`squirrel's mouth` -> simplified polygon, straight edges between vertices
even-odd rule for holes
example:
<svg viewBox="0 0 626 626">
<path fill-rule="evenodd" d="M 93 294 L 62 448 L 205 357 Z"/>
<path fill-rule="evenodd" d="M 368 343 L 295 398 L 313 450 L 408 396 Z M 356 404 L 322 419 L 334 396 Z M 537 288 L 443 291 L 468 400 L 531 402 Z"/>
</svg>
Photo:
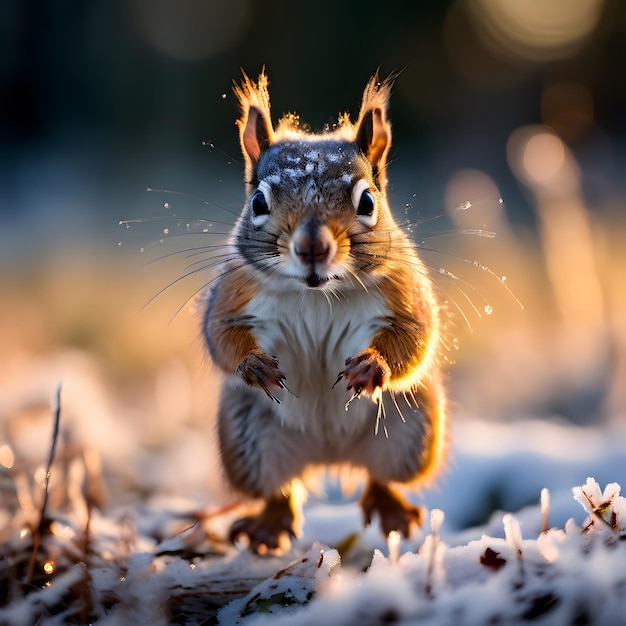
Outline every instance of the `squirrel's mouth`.
<svg viewBox="0 0 626 626">
<path fill-rule="evenodd" d="M 304 280 L 308 288 L 317 288 L 322 286 L 332 280 L 337 280 L 341 277 L 335 275 L 326 277 L 313 272 L 307 276 Z"/>
<path fill-rule="evenodd" d="M 316 273 L 311 273 L 305 278 L 305 282 L 308 287 L 312 288 L 316 288 L 328 281 L 328 278 L 321 276 Z"/>
</svg>

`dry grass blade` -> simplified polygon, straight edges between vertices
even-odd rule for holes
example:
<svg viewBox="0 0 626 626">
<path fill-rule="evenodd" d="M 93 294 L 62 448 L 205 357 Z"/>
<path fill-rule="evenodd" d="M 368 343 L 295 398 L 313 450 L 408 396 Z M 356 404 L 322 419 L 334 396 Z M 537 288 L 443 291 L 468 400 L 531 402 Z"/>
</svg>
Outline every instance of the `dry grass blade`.
<svg viewBox="0 0 626 626">
<path fill-rule="evenodd" d="M 27 582 L 31 583 L 33 579 L 41 538 L 45 527 L 46 511 L 48 501 L 51 469 L 55 457 L 58 438 L 61 412 L 61 383 L 57 387 L 55 397 L 55 403 L 53 407 L 53 427 L 52 438 L 45 476 L 44 487 L 44 494 L 40 511 L 39 520 L 37 527 L 33 529 L 33 548 L 27 576 Z"/>
</svg>

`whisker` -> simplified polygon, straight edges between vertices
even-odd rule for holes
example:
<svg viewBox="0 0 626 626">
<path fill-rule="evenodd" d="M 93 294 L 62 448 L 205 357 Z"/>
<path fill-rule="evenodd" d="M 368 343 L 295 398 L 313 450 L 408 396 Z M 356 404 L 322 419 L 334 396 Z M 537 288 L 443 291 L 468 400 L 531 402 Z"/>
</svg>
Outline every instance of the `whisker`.
<svg viewBox="0 0 626 626">
<path fill-rule="evenodd" d="M 172 221 L 189 224 L 194 223 L 201 223 L 210 225 L 217 224 L 227 226 L 232 229 L 234 223 L 207 218 L 176 216 L 146 216 L 144 217 L 139 217 L 126 219 L 118 221 L 118 225 L 128 227 L 133 224 L 146 223 L 154 223 L 166 221 L 170 222 Z M 201 234 L 199 233 L 191 233 L 194 234 Z"/>
<path fill-rule="evenodd" d="M 449 252 L 426 246 L 422 244 L 415 247 L 420 253 L 438 254 L 476 268 L 486 273 L 498 282 L 521 309 L 524 310 L 524 305 L 515 294 L 502 277 L 495 273 L 492 269 L 476 260 L 472 260 Z M 373 259 L 363 269 L 374 264 L 377 258 L 379 262 L 390 261 L 402 264 L 408 267 L 413 267 L 414 263 L 398 257 L 403 248 L 409 253 L 414 252 L 413 246 L 409 243 L 400 247 L 395 246 L 392 254 L 383 256 L 360 250 L 359 246 L 371 246 L 375 248 L 380 242 L 376 240 L 362 241 L 356 241 L 352 242 L 356 252 L 355 256 L 363 256 Z M 485 297 L 472 285 L 447 269 L 435 266 L 425 260 L 422 254 L 422 260 L 426 266 L 438 273 L 463 284 L 477 294 L 485 303 L 484 313 L 491 314 L 491 306 Z"/>
<path fill-rule="evenodd" d="M 236 211 L 208 201 L 196 195 L 175 190 L 158 188 L 151 188 L 146 188 L 146 192 L 169 194 L 194 200 L 208 206 L 219 209 L 236 217 L 239 217 L 241 211 Z"/>
<path fill-rule="evenodd" d="M 263 287 L 266 282 L 270 280 L 272 276 L 280 270 L 280 264 L 276 263 L 272 269 L 268 263 L 265 268 L 265 272 L 258 272 L 252 275 L 242 284 L 241 288 L 248 286 L 253 280 L 257 280 L 259 283 L 254 291 L 255 294 Z M 204 289 L 217 279 L 222 278 L 227 272 L 221 274 L 210 281 L 202 288 Z M 230 271 L 236 270 L 248 265 L 244 260 L 242 263 Z M 177 315 L 184 307 L 181 307 L 176 314 Z"/>
<path fill-rule="evenodd" d="M 375 436 L 378 436 L 379 426 L 382 416 L 383 433 L 384 431 L 385 439 L 389 437 L 386 425 L 386 413 L 383 400 L 383 396 L 381 392 L 378 398 L 378 403 L 377 412 L 375 424 Z"/>
<path fill-rule="evenodd" d="M 390 390 L 389 395 L 390 396 L 401 419 L 403 423 L 407 423 L 401 411 L 397 401 L 395 392 Z"/>
<path fill-rule="evenodd" d="M 489 310 L 491 307 L 486 297 L 474 286 L 445 268 L 441 267 L 438 271 L 442 275 L 454 281 L 455 286 L 462 294 L 473 309 L 478 317 L 481 318 L 482 316 L 480 312 L 466 292 L 464 290 L 458 283 L 466 287 L 470 290 L 485 303 L 485 311 Z"/>
<path fill-rule="evenodd" d="M 435 288 L 442 294 L 447 302 L 451 302 L 455 309 L 461 316 L 469 331 L 472 332 L 474 331 L 473 327 L 463 308 L 451 294 L 439 284 L 435 284 Z M 480 318 L 482 317 L 478 309 L 463 288 L 455 284 L 454 285 L 468 303 L 477 316 Z"/>
<path fill-rule="evenodd" d="M 202 140 L 202 146 L 209 147 L 215 150 L 227 158 L 231 162 L 237 164 L 241 168 L 243 168 L 243 164 L 239 160 L 234 158 L 222 149 L 217 146 L 212 140 Z"/>
<path fill-rule="evenodd" d="M 169 289 L 187 278 L 207 269 L 215 266 L 225 261 L 221 258 L 220 260 L 214 261 L 203 266 L 186 272 L 173 280 L 158 291 L 145 302 L 139 311 L 143 311 L 147 307 L 155 300 Z M 232 258 L 234 259 L 238 258 L 235 254 Z"/>
<path fill-rule="evenodd" d="M 200 259 L 189 264 L 185 266 L 184 271 L 188 271 L 195 267 L 196 267 L 205 263 L 211 262 L 211 267 L 227 261 L 232 254 L 232 252 L 218 255 L 214 255 Z"/>
<path fill-rule="evenodd" d="M 480 311 L 463 288 L 458 283 L 465 285 L 466 287 L 476 293 L 479 298 L 485 302 L 485 312 L 490 309 L 490 305 L 486 298 L 471 284 L 444 268 L 435 266 L 423 260 L 423 267 L 429 269 L 434 274 L 438 274 L 452 281 L 457 290 L 461 293 L 463 297 L 469 304 L 478 317 L 482 317 Z M 473 328 L 468 318 L 463 309 L 456 299 L 440 284 L 436 281 L 432 281 L 433 287 L 443 294 L 446 299 L 451 302 L 454 307 L 459 313 L 470 331 L 473 332 Z M 414 271 L 416 267 L 415 262 L 406 260 L 405 258 L 387 255 L 384 260 L 402 265 Z M 380 258 L 376 255 L 361 251 L 359 254 L 367 257 Z M 365 265 L 361 265 L 361 271 L 374 263 L 370 263 Z"/>
<path fill-rule="evenodd" d="M 455 260 L 459 261 L 477 268 L 482 271 L 485 272 L 496 280 L 513 299 L 520 308 L 524 311 L 524 305 L 517 297 L 503 279 L 487 266 L 478 262 L 477 260 L 472 260 L 450 253 L 431 248 L 420 247 L 420 250 L 435 254 L 444 255 Z"/>
<path fill-rule="evenodd" d="M 171 252 L 160 256 L 147 262 L 143 267 L 148 267 L 166 259 L 190 253 L 184 258 L 190 258 L 199 254 L 202 254 L 202 252 L 215 249 L 216 250 L 229 247 L 225 242 L 224 244 L 219 244 L 187 248 Z"/>
<path fill-rule="evenodd" d="M 459 314 L 462 318 L 469 331 L 472 333 L 474 332 L 473 326 L 471 324 L 467 316 L 463 310 L 454 297 L 450 296 L 448 292 L 439 286 L 438 288 L 443 294 L 447 301 L 451 302 Z"/>
<path fill-rule="evenodd" d="M 171 281 L 145 302 L 140 310 L 144 309 L 165 292 L 182 281 L 196 274 L 239 258 L 236 252 L 232 250 L 232 244 L 228 242 L 199 246 L 171 252 L 149 262 L 148 265 L 158 261 L 180 255 L 186 254 L 188 259 L 205 254 L 209 255 L 187 265 L 182 274 Z M 271 236 L 259 238 L 259 233 L 248 233 L 239 233 L 236 242 L 255 252 L 255 262 L 262 263 L 264 271 L 272 266 L 265 261 L 277 256 L 275 250 L 276 242 Z M 170 324 L 190 301 L 211 284 L 217 277 L 207 282 L 182 303 L 170 319 Z M 248 264 L 242 259 L 241 263 L 220 273 L 220 277 Z M 214 254 L 221 249 L 225 250 L 223 254 Z M 264 273 L 259 271 L 255 276 L 260 276 Z M 249 234 L 254 234 L 254 238 L 249 237 Z M 280 268 L 276 267 L 272 274 Z"/>
<path fill-rule="evenodd" d="M 422 240 L 460 235 L 466 235 L 489 238 L 495 238 L 498 234 L 495 232 L 482 229 L 463 228 L 461 229 L 454 229 L 435 231 L 431 231 L 421 236 Z M 419 243 L 415 245 L 419 247 Z"/>
<path fill-rule="evenodd" d="M 187 305 L 191 301 L 200 293 L 208 289 L 211 284 L 217 280 L 222 278 L 232 272 L 248 266 L 247 262 L 234 255 L 232 257 L 220 260 L 216 263 L 212 263 L 196 270 L 187 273 L 165 287 L 162 291 L 167 290 L 179 281 L 207 268 L 236 260 L 241 261 L 236 266 L 230 267 L 225 271 L 214 277 L 195 290 L 193 294 L 186 299 L 170 318 L 169 323 L 172 323 L 180 313 Z M 269 274 L 262 272 L 258 272 L 253 275 L 243 283 L 242 288 L 248 285 L 254 280 L 258 280 L 260 283 L 255 290 L 255 294 L 270 277 L 280 270 L 280 264 L 276 263 L 275 267 Z M 272 269 L 267 264 L 265 270 Z M 154 299 L 161 294 L 155 294 Z M 144 307 L 150 303 L 148 302 Z"/>
<path fill-rule="evenodd" d="M 356 271 L 352 268 L 350 264 L 346 264 L 346 268 L 350 275 L 363 289 L 366 293 L 369 291 L 368 288 L 363 282 Z"/>
<path fill-rule="evenodd" d="M 497 199 L 493 197 L 482 197 L 471 201 L 465 201 L 460 203 L 450 210 L 445 210 L 428 217 L 422 218 L 413 222 L 407 221 L 406 224 L 409 227 L 415 227 L 450 216 L 451 213 L 455 213 L 465 211 L 472 208 L 476 204 L 480 202 L 487 201 L 493 202 Z M 497 198 L 498 204 L 503 204 L 503 198 Z M 409 204 L 404 205 L 410 208 L 414 208 Z"/>
<path fill-rule="evenodd" d="M 226 271 L 206 282 L 193 292 L 176 310 L 169 320 L 167 324 L 171 324 L 187 305 L 194 299 L 202 292 L 207 290 L 210 285 L 218 279 L 231 272 L 241 268 L 245 266 L 245 261 L 240 264 Z M 234 260 L 234 256 L 232 260 Z"/>
</svg>

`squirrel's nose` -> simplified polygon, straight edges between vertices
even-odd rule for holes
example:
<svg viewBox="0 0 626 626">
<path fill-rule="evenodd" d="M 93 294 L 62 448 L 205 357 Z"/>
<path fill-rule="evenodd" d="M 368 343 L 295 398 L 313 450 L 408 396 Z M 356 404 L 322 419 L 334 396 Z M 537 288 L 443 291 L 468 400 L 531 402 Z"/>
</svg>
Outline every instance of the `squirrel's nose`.
<svg viewBox="0 0 626 626">
<path fill-rule="evenodd" d="M 294 254 L 302 264 L 309 266 L 322 266 L 328 263 L 333 253 L 332 251 L 334 241 L 329 229 L 314 219 L 310 219 L 305 222 L 297 229 L 292 242 Z"/>
<path fill-rule="evenodd" d="M 301 262 L 308 265 L 317 265 L 324 264 L 328 258 L 330 250 L 330 245 L 326 241 L 319 237 L 312 239 L 305 237 L 296 242 L 294 249 L 295 253 Z"/>
</svg>

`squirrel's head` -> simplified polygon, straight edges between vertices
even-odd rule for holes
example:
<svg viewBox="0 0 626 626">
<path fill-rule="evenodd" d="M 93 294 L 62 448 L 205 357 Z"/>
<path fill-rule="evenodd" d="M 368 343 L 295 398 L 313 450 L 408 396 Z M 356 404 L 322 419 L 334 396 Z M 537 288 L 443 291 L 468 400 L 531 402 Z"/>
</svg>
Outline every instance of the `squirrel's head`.
<svg viewBox="0 0 626 626">
<path fill-rule="evenodd" d="M 386 200 L 386 160 L 391 141 L 391 131 L 386 112 L 392 80 L 379 82 L 377 76 L 371 79 L 364 92 L 360 112 L 354 124 L 347 114 L 342 114 L 335 130 L 313 135 L 300 130 L 298 116 L 291 114 L 283 117 L 275 130 L 271 121 L 267 76 L 263 73 L 256 84 L 245 76 L 242 84 L 234 88 L 243 109 L 239 125 L 248 196 L 235 235 L 235 243 L 243 256 L 258 269 L 267 270 L 275 276 L 288 276 L 310 287 L 328 286 L 343 280 L 357 280 L 360 284 L 365 276 L 373 274 L 385 258 L 385 252 L 398 232 Z"/>
</svg>

